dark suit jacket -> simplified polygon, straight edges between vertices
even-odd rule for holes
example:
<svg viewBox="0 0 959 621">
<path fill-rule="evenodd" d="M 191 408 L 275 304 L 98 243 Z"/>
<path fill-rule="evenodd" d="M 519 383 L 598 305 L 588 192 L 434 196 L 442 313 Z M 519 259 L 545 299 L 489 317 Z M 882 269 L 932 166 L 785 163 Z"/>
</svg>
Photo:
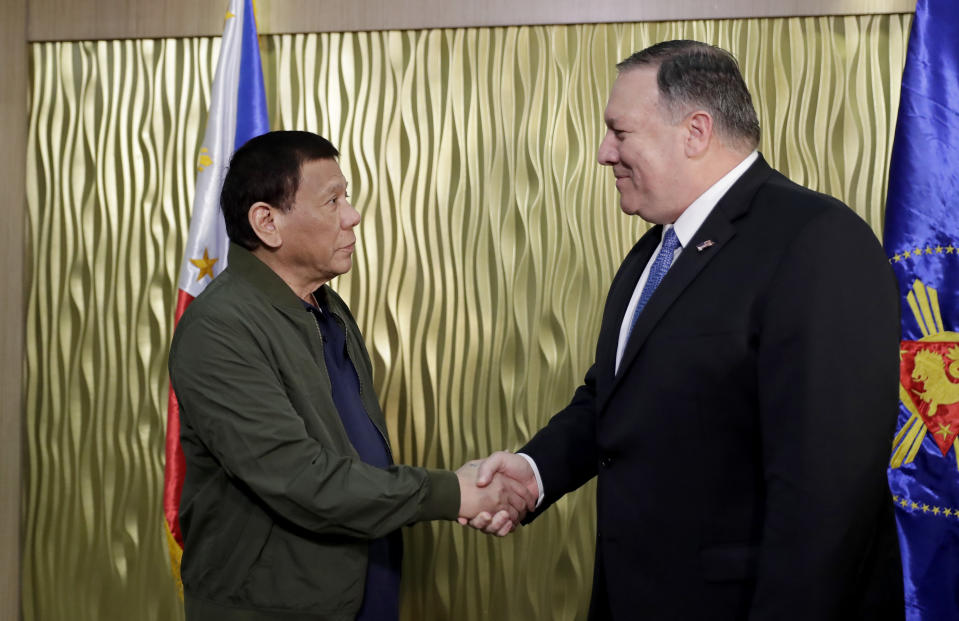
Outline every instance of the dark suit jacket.
<svg viewBox="0 0 959 621">
<path fill-rule="evenodd" d="M 873 233 L 857 215 L 839 201 L 798 186 L 770 168 L 760 157 L 723 197 L 668 272 L 635 325 L 617 375 L 614 370 L 619 329 L 632 292 L 662 233 L 654 226 L 632 249 L 613 280 L 606 304 L 594 362 L 569 406 L 556 415 L 523 449 L 540 468 L 546 497 L 538 512 L 597 475 L 597 549 L 591 619 L 736 619 L 805 620 L 902 618 L 902 587 L 891 500 L 885 477 L 898 403 L 899 302 L 891 268 Z"/>
</svg>

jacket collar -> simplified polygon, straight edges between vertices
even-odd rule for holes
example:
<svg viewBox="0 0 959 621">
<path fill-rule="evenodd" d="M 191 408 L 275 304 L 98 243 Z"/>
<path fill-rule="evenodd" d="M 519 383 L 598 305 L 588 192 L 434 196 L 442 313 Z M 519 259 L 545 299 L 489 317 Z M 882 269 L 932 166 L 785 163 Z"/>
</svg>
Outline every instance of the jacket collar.
<svg viewBox="0 0 959 621">
<path fill-rule="evenodd" d="M 285 282 L 267 265 L 259 259 L 250 251 L 236 244 L 231 242 L 229 248 L 227 269 L 248 282 L 266 297 L 277 307 L 302 313 L 303 307 L 301 300 Z"/>
</svg>

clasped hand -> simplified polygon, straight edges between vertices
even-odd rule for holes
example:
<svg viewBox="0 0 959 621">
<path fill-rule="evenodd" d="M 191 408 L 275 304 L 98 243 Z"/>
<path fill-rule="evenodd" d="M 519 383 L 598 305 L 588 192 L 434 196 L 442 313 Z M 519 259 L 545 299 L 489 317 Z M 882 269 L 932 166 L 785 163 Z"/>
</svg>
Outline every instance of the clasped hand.
<svg viewBox="0 0 959 621">
<path fill-rule="evenodd" d="M 513 530 L 525 516 L 527 512 L 535 508 L 539 492 L 532 468 L 524 458 L 509 452 L 496 452 L 486 459 L 469 461 L 456 471 L 460 483 L 461 499 L 459 522 L 490 534 L 504 536 Z"/>
</svg>

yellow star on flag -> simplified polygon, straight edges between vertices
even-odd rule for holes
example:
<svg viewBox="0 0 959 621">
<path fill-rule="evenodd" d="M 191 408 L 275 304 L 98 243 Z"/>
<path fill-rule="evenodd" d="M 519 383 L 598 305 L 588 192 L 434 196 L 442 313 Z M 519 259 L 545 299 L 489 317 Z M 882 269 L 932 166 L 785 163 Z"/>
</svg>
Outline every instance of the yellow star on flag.
<svg viewBox="0 0 959 621">
<path fill-rule="evenodd" d="M 206 167 L 210 166 L 214 162 L 210 156 L 207 148 L 203 147 L 200 152 L 198 159 L 198 171 L 202 172 Z"/>
<path fill-rule="evenodd" d="M 214 264 L 218 261 L 218 258 L 209 258 L 207 249 L 205 247 L 202 259 L 190 259 L 190 262 L 199 269 L 199 273 L 197 277 L 198 282 L 202 280 L 204 276 L 208 276 L 212 279 L 214 278 L 213 269 Z"/>
<path fill-rule="evenodd" d="M 945 425 L 939 423 L 939 429 L 935 434 L 940 435 L 945 438 L 952 432 L 950 423 Z"/>
</svg>

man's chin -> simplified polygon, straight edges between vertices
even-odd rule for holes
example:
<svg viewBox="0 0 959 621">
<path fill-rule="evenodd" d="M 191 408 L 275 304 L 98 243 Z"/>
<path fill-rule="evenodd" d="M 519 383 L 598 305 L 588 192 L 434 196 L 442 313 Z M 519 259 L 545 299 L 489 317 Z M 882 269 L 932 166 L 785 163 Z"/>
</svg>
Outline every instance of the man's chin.
<svg viewBox="0 0 959 621">
<path fill-rule="evenodd" d="M 621 198 L 620 203 L 620 207 L 622 212 L 627 215 L 640 215 L 641 207 L 634 204 Z"/>
</svg>

